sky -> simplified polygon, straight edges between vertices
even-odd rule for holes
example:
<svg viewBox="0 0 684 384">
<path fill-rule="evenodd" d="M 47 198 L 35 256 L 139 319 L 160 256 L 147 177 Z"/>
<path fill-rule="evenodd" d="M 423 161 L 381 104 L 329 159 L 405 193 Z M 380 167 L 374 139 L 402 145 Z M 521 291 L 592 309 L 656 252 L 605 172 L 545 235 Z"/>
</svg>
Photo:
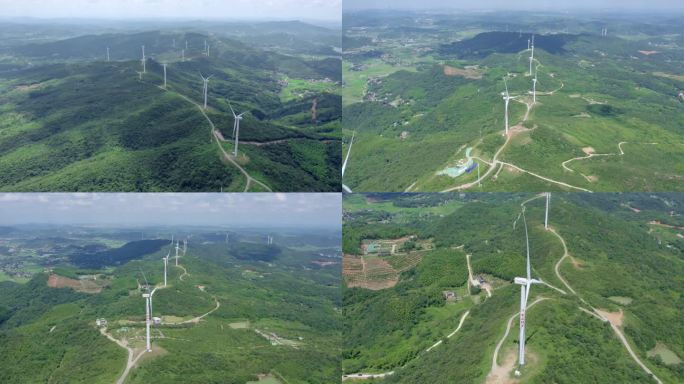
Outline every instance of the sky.
<svg viewBox="0 0 684 384">
<path fill-rule="evenodd" d="M 341 21 L 342 0 L 0 0 L 0 17 L 68 18 L 95 18 L 104 19 L 139 18 L 221 19 L 292 20 Z"/>
<path fill-rule="evenodd" d="M 341 228 L 341 194 L 309 193 L 171 193 L 156 194 L 151 193 L 0 193 L 0 225 L 35 224 L 61 224 L 74 225 L 81 224 L 137 226 L 156 225 L 189 225 L 237 227 L 267 227 L 271 228 L 300 227 L 328 229 Z"/>
<path fill-rule="evenodd" d="M 344 0 L 344 7 L 345 11 L 349 10 L 374 8 L 387 9 L 443 9 L 447 8 L 460 9 L 494 10 L 498 9 L 511 10 L 522 10 L 533 9 L 545 11 L 554 10 L 581 9 L 610 10 L 640 10 L 644 9 L 658 11 L 675 9 L 684 11 L 684 0 L 575 0 L 569 1 L 547 0 L 480 0 L 476 1 L 470 0 L 422 0 L 418 1 L 412 0 Z"/>
</svg>

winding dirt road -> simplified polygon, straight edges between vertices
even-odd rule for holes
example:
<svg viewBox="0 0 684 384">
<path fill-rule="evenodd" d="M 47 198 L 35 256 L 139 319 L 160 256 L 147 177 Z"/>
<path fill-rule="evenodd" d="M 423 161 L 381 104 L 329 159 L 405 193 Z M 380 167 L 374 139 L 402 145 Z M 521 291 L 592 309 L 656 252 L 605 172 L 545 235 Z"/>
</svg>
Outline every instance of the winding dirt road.
<svg viewBox="0 0 684 384">
<path fill-rule="evenodd" d="M 470 292 L 470 285 L 479 287 L 481 286 L 486 292 L 488 297 L 492 298 L 491 286 L 488 284 L 482 284 L 482 285 L 475 279 L 474 278 L 471 266 L 470 259 L 471 254 L 466 254 L 468 273 L 469 273 L 468 284 L 468 289 Z"/>
<path fill-rule="evenodd" d="M 499 378 L 507 377 L 509 373 L 506 369 L 502 369 L 502 367 L 498 365 L 498 357 L 500 350 L 504 343 L 510 332 L 513 321 L 517 316 L 518 318 L 520 312 L 518 311 L 509 318 L 505 332 L 503 336 L 496 345 L 492 359 L 492 364 L 490 372 L 487 376 L 487 383 L 497 383 Z M 534 302 L 530 303 L 527 307 L 528 310 L 533 306 L 540 302 L 549 299 L 544 297 L 538 297 Z"/>
<path fill-rule="evenodd" d="M 191 323 L 196 324 L 200 322 L 203 318 L 209 315 L 214 312 L 220 308 L 220 303 L 217 299 L 215 296 L 214 298 L 216 306 L 211 310 L 204 314 L 196 317 L 189 320 L 184 321 L 178 324 L 187 324 Z"/>
<path fill-rule="evenodd" d="M 183 270 L 183 275 L 182 273 L 179 277 L 179 280 L 184 281 L 183 278 L 188 275 L 186 268 L 181 265 L 179 265 L 175 266 Z"/>
<path fill-rule="evenodd" d="M 577 295 L 575 291 L 563 277 L 560 273 L 560 266 L 565 258 L 570 257 L 566 244 L 562 236 L 557 233 L 555 229 L 549 227 L 549 231 L 555 235 L 560 241 L 564 249 L 564 253 L 562 257 L 558 260 L 554 267 L 555 274 L 558 278 L 572 294 Z"/>
<path fill-rule="evenodd" d="M 248 191 L 251 184 L 254 183 L 258 184 L 270 192 L 272 192 L 271 188 L 259 181 L 255 179 L 241 166 L 236 162 L 232 155 L 228 154 L 222 146 L 217 134 L 218 131 L 215 126 L 213 122 L 206 113 L 202 107 L 202 106 L 195 102 L 189 98 L 179 93 L 167 90 L 168 92 L 172 92 L 177 95 L 194 105 L 195 105 L 209 123 L 211 128 L 212 136 L 224 156 L 224 158 L 237 168 L 239 169 L 241 173 L 245 176 L 246 180 L 246 184 L 244 192 Z"/>
<path fill-rule="evenodd" d="M 126 350 L 128 354 L 127 362 L 126 366 L 124 370 L 117 380 L 115 384 L 123 384 L 131 370 L 146 351 L 143 349 L 138 355 L 134 357 L 135 353 L 134 349 L 129 347 L 126 343 L 115 338 L 106 332 L 106 328 L 100 328 L 100 333 L 118 345 Z"/>
<path fill-rule="evenodd" d="M 610 321 L 600 313 L 597 309 L 590 305 L 583 299 L 580 296 L 580 298 L 581 301 L 590 307 L 593 312 L 591 312 L 581 307 L 579 309 L 594 316 L 595 317 L 605 322 L 608 322 L 615 333 L 631 357 L 641 368 L 645 372 L 653 378 L 658 384 L 662 384 L 662 382 L 639 358 L 635 352 L 634 352 L 619 326 Z M 566 257 L 570 257 L 566 244 L 562 236 L 559 235 L 555 230 L 550 228 L 550 231 L 556 235 L 561 242 L 564 249 L 564 255 L 559 259 L 554 268 L 557 276 L 572 293 L 579 296 L 575 291 L 560 274 L 559 269 L 562 262 Z"/>
</svg>

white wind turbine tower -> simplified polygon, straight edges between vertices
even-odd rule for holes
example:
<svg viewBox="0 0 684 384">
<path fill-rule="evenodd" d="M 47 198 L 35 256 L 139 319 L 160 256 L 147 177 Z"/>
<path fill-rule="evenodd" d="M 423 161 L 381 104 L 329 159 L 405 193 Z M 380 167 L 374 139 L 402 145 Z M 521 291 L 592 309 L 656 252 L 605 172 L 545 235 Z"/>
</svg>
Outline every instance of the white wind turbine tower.
<svg viewBox="0 0 684 384">
<path fill-rule="evenodd" d="M 549 230 L 548 229 L 548 222 L 549 210 L 550 204 L 551 194 L 552 193 L 548 192 L 546 194 L 546 201 L 545 220 L 545 229 Z"/>
<path fill-rule="evenodd" d="M 185 256 L 187 249 L 187 239 L 184 239 L 183 254 L 183 256 Z"/>
<path fill-rule="evenodd" d="M 149 293 L 143 293 L 143 295 L 142 295 L 145 300 L 146 314 L 146 350 L 147 352 L 151 352 L 150 338 L 150 297 L 151 297 Z"/>
<path fill-rule="evenodd" d="M 175 265 L 178 266 L 178 260 L 179 256 L 178 253 L 180 249 L 179 245 L 179 241 L 177 241 L 176 244 L 175 251 L 176 249 L 175 258 Z"/>
<path fill-rule="evenodd" d="M 145 47 L 146 46 L 142 45 L 142 58 L 141 60 L 143 69 L 142 73 L 146 73 L 146 64 L 145 51 Z"/>
<path fill-rule="evenodd" d="M 509 126 L 509 122 L 508 111 L 509 101 L 514 99 L 517 97 L 513 96 L 515 97 L 510 96 L 508 90 L 507 86 L 506 77 L 503 77 L 503 78 L 505 85 L 505 93 L 502 93 L 504 102 L 505 102 L 505 114 L 504 118 L 505 124 L 505 135 L 508 135 Z"/>
<path fill-rule="evenodd" d="M 167 254 L 166 257 L 163 258 L 164 268 L 164 287 L 168 286 L 167 285 L 167 274 L 168 262 L 170 254 L 170 250 Z"/>
<path fill-rule="evenodd" d="M 110 51 L 109 47 L 106 47 L 106 61 L 109 62 L 110 62 Z"/>
<path fill-rule="evenodd" d="M 235 144 L 234 153 L 234 157 L 237 157 L 238 153 L 239 138 L 240 122 L 243 118 L 242 115 L 246 112 L 244 112 L 240 114 L 236 114 L 232 107 L 232 106 L 229 101 L 229 106 L 234 117 L 233 138 L 234 136 Z"/>
<path fill-rule="evenodd" d="M 163 86 L 165 90 L 167 86 L 167 64 L 165 63 L 161 64 L 163 65 L 164 81 L 164 85 Z"/>
<path fill-rule="evenodd" d="M 537 71 L 535 67 L 535 72 L 533 80 L 533 91 L 532 89 L 533 97 L 533 104 L 536 104 L 536 93 L 537 75 Z"/>
<path fill-rule="evenodd" d="M 347 154 L 343 163 L 342 168 L 342 178 L 343 178 L 348 161 L 351 151 L 355 134 L 355 131 L 353 131 L 352 138 L 351 138 Z M 342 187 L 344 191 L 348 193 L 352 193 L 352 190 L 347 186 L 343 184 Z"/>
<path fill-rule="evenodd" d="M 211 75 L 206 78 L 203 76 L 201 72 L 200 71 L 200 76 L 202 77 L 204 85 L 203 86 L 204 106 L 203 104 L 205 111 L 207 107 L 208 82 L 209 80 L 214 75 Z"/>
<path fill-rule="evenodd" d="M 146 317 L 145 321 L 146 325 L 146 351 L 151 352 L 150 334 L 151 312 L 151 299 L 152 295 L 149 290 L 149 285 L 144 274 L 141 269 L 141 272 L 145 281 L 145 288 L 146 292 L 141 295 L 145 299 Z"/>
<path fill-rule="evenodd" d="M 538 284 L 543 283 L 539 280 L 531 278 L 530 256 L 528 231 L 526 222 L 524 208 L 522 214 L 525 229 L 526 243 L 526 277 L 516 277 L 514 280 L 515 284 L 521 285 L 520 313 L 519 314 L 520 323 L 519 346 L 519 365 L 522 366 L 525 364 L 525 317 L 528 299 L 532 283 L 533 284 Z M 520 371 L 516 370 L 515 374 L 520 376 Z"/>
<path fill-rule="evenodd" d="M 532 66 L 534 58 L 534 35 L 532 35 L 531 40 L 531 55 L 529 59 L 530 63 L 529 68 L 529 75 L 532 76 Z"/>
</svg>

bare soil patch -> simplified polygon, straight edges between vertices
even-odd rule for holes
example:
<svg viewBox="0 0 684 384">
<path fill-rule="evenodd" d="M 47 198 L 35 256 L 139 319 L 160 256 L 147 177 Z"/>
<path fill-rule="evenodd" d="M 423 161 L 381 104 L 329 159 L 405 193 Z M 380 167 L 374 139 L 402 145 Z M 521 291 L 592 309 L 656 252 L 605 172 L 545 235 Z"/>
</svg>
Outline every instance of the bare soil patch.
<svg viewBox="0 0 684 384">
<path fill-rule="evenodd" d="M 445 65 L 443 68 L 444 75 L 449 76 L 460 76 L 469 79 L 482 79 L 482 71 L 477 68 L 473 66 L 462 69 Z"/>
<path fill-rule="evenodd" d="M 26 85 L 19 85 L 15 87 L 15 89 L 22 92 L 26 92 L 37 89 L 41 88 L 44 84 L 42 83 L 34 83 L 36 84 Z"/>
<path fill-rule="evenodd" d="M 602 316 L 607 319 L 612 324 L 618 327 L 621 327 L 623 323 L 624 313 L 621 308 L 621 310 L 617 312 L 608 312 L 604 310 L 596 309 L 597 312 Z"/>
<path fill-rule="evenodd" d="M 513 384 L 520 382 L 510 376 L 514 369 L 517 357 L 515 348 L 508 350 L 502 364 L 494 368 L 486 378 L 486 384 Z"/>
<path fill-rule="evenodd" d="M 79 292 L 94 294 L 100 293 L 103 286 L 108 285 L 109 281 L 102 279 L 101 280 L 83 279 L 77 280 L 54 274 L 50 274 L 47 283 L 48 287 L 53 288 L 70 288 Z"/>
<path fill-rule="evenodd" d="M 585 154 L 589 155 L 595 153 L 595 149 L 592 147 L 583 147 L 582 150 Z"/>
<path fill-rule="evenodd" d="M 387 261 L 380 258 L 374 257 L 367 258 L 348 255 L 343 255 L 343 278 L 348 288 L 358 287 L 373 290 L 379 290 L 394 287 L 399 279 L 399 274 Z"/>
<path fill-rule="evenodd" d="M 673 79 L 681 81 L 684 81 L 684 75 L 678 75 L 661 72 L 654 72 L 653 75 L 660 77 L 670 78 Z"/>
<path fill-rule="evenodd" d="M 676 365 L 682 363 L 681 359 L 663 343 L 657 342 L 655 347 L 651 350 L 647 352 L 647 356 L 651 357 L 654 356 L 659 356 L 663 362 L 667 365 Z"/>
<path fill-rule="evenodd" d="M 577 269 L 582 269 L 584 268 L 584 264 L 583 263 L 579 261 L 575 258 L 571 256 L 570 257 L 571 261 L 574 268 Z"/>
</svg>

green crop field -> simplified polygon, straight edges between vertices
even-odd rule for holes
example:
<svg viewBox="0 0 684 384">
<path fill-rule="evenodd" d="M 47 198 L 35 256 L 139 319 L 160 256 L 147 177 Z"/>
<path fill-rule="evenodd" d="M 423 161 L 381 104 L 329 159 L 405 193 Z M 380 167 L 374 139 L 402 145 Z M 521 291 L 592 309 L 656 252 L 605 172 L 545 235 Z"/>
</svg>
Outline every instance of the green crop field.
<svg viewBox="0 0 684 384">
<path fill-rule="evenodd" d="M 639 17 L 624 15 L 610 21 L 611 36 L 600 37 L 596 19 L 583 18 L 578 14 L 556 15 L 515 15 L 521 31 L 505 32 L 509 15 L 501 13 L 463 17 L 432 12 L 429 17 L 416 17 L 408 21 L 403 14 L 372 12 L 363 15 L 351 12 L 343 33 L 346 42 L 344 57 L 343 119 L 344 153 L 348 152 L 352 134 L 354 140 L 343 183 L 356 192 L 394 191 L 398 192 L 445 191 L 672 191 L 681 190 L 684 159 L 684 102 L 681 65 L 684 56 L 679 23 L 663 16 Z M 465 149 L 471 148 L 473 159 L 480 167 L 454 177 L 439 174 L 442 170 L 466 159 Z M 537 78 L 537 99 L 533 101 L 527 40 L 536 34 L 533 68 Z M 504 137 L 504 76 L 513 99 L 509 107 L 511 133 Z M 547 27 L 551 19 L 556 28 Z"/>
<path fill-rule="evenodd" d="M 597 380 L 630 383 L 656 382 L 641 364 L 665 384 L 684 381 L 681 311 L 684 265 L 682 231 L 682 196 L 678 194 L 622 194 L 552 193 L 549 215 L 550 231 L 544 228 L 544 199 L 532 194 L 485 194 L 481 193 L 413 194 L 374 193 L 345 195 L 344 202 L 343 249 L 346 255 L 343 282 L 359 273 L 349 261 L 361 255 L 360 244 L 411 234 L 434 243 L 434 249 L 423 254 L 418 264 L 402 273 L 395 285 L 369 289 L 356 285 L 343 289 L 343 374 L 351 378 L 360 374 L 386 374 L 371 382 L 394 383 L 496 383 L 513 381 L 523 383 L 573 383 Z M 527 315 L 526 366 L 517 366 L 519 291 L 512 279 L 525 275 L 525 235 L 522 214 L 523 206 L 529 230 L 532 276 L 547 284 L 532 286 Z M 632 357 L 619 337 L 623 337 L 640 363 Z M 475 283 L 468 283 L 468 257 Z M 373 256 L 392 264 L 394 256 Z M 452 207 L 436 214 L 437 207 Z M 379 261 L 366 260 L 369 265 Z"/>
</svg>

